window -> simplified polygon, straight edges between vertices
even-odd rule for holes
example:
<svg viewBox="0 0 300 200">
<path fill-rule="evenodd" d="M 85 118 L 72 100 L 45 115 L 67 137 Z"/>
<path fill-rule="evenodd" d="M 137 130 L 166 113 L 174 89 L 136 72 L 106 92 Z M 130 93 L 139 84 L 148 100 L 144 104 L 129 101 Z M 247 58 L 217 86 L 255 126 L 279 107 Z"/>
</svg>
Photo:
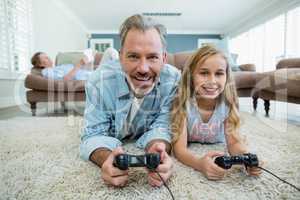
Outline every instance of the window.
<svg viewBox="0 0 300 200">
<path fill-rule="evenodd" d="M 277 62 L 281 59 L 285 57 L 284 41 L 285 39 L 284 35 L 285 33 L 284 25 L 285 19 L 285 15 L 283 14 L 265 23 L 253 28 L 246 32 L 230 40 L 230 49 L 233 53 L 237 53 L 238 57 L 237 61 L 239 64 L 252 63 L 256 64 L 256 70 L 261 72 L 274 70 Z"/>
<path fill-rule="evenodd" d="M 276 63 L 283 58 L 300 57 L 300 7 L 297 7 L 257 27 L 253 28 L 246 32 L 230 40 L 230 48 L 232 52 L 238 54 L 238 64 L 248 63 L 252 63 L 256 64 L 257 71 L 268 71 L 275 70 Z"/>
<path fill-rule="evenodd" d="M 31 0 L 0 0 L 0 67 L 1 73 L 10 72 L 10 73 L 17 72 L 23 72 L 29 69 L 30 63 L 30 57 L 32 53 L 32 4 Z"/>
<path fill-rule="evenodd" d="M 287 13 L 287 23 L 286 28 L 287 26 L 287 30 L 286 35 L 287 33 L 286 42 L 286 57 L 300 57 L 300 7 L 297 8 L 292 10 Z"/>
<path fill-rule="evenodd" d="M 97 51 L 100 52 L 104 52 L 107 48 L 112 47 L 113 47 L 113 39 L 96 39 L 92 38 L 90 41 L 92 49 Z"/>
</svg>

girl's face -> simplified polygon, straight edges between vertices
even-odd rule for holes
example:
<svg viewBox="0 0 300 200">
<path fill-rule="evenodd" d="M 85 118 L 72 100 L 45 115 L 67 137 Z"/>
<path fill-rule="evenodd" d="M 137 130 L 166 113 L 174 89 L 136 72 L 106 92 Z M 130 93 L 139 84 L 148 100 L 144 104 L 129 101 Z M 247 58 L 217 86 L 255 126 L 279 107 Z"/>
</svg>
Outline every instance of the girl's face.
<svg viewBox="0 0 300 200">
<path fill-rule="evenodd" d="M 226 72 L 227 63 L 223 56 L 219 54 L 216 54 L 211 56 L 204 61 L 204 63 L 200 64 L 198 63 L 196 68 L 192 75 L 193 75 L 193 84 L 195 88 L 194 87 L 195 90 L 196 98 L 201 98 L 211 100 L 215 99 L 224 91 L 226 80 L 227 75 Z"/>
</svg>

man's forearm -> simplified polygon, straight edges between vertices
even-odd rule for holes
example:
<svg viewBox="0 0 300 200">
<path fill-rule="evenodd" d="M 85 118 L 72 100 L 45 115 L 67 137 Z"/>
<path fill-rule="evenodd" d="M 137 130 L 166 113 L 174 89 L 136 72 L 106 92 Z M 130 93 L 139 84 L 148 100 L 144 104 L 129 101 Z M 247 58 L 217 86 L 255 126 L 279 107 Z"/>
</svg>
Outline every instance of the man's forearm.
<svg viewBox="0 0 300 200">
<path fill-rule="evenodd" d="M 102 167 L 102 165 L 110 154 L 112 152 L 108 149 L 104 148 L 99 148 L 97 149 L 91 154 L 90 159 L 92 162 L 100 167 Z"/>
<path fill-rule="evenodd" d="M 63 78 L 64 80 L 69 81 L 67 80 L 72 80 L 74 76 L 75 76 L 77 71 L 79 70 L 81 65 L 80 64 L 76 64 L 72 69 L 71 71 L 66 74 Z"/>
</svg>

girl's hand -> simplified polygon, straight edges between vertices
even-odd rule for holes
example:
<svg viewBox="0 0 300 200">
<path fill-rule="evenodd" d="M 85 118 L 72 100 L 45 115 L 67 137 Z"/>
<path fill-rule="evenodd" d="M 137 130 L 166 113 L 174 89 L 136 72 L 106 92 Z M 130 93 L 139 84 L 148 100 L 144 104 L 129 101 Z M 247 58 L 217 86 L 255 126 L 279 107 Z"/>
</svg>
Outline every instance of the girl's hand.
<svg viewBox="0 0 300 200">
<path fill-rule="evenodd" d="M 246 170 L 249 175 L 254 176 L 259 176 L 262 172 L 263 171 L 259 168 L 255 167 L 246 167 Z M 264 162 L 262 161 L 260 161 L 259 164 L 259 166 L 263 166 Z"/>
<path fill-rule="evenodd" d="M 154 142 L 148 149 L 147 152 L 152 153 L 159 153 L 161 158 L 161 162 L 155 170 L 156 172 L 155 172 L 151 171 L 149 171 L 148 176 L 148 181 L 151 186 L 155 187 L 159 187 L 163 185 L 163 181 L 160 179 L 162 178 L 165 182 L 166 181 L 171 177 L 173 170 L 173 161 L 166 151 L 167 148 L 165 142 L 161 142 L 157 141 L 158 142 Z M 156 174 L 157 171 L 160 174 L 161 178 Z"/>
<path fill-rule="evenodd" d="M 208 152 L 205 156 L 200 159 L 202 164 L 201 169 L 202 173 L 210 180 L 218 180 L 222 179 L 225 175 L 226 170 L 225 170 L 222 168 L 221 168 L 214 163 L 214 158 L 219 156 L 223 156 L 224 154 L 223 152 L 215 151 L 210 151 L 212 152 Z"/>
</svg>

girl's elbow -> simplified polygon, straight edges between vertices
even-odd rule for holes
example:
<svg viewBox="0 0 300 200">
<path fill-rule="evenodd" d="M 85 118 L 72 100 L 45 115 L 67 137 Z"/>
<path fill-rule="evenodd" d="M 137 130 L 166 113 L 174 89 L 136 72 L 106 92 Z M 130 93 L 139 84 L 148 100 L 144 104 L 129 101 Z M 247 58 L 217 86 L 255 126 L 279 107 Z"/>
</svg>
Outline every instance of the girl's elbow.
<svg viewBox="0 0 300 200">
<path fill-rule="evenodd" d="M 177 158 L 178 154 L 178 152 L 177 148 L 173 148 L 172 152 L 173 152 L 174 157 Z"/>
<path fill-rule="evenodd" d="M 183 155 L 182 154 L 183 150 L 181 149 L 174 148 L 173 151 L 173 153 L 174 157 L 180 161 Z"/>
<path fill-rule="evenodd" d="M 69 81 L 71 78 L 68 76 L 64 76 L 63 79 L 65 81 Z"/>
</svg>

